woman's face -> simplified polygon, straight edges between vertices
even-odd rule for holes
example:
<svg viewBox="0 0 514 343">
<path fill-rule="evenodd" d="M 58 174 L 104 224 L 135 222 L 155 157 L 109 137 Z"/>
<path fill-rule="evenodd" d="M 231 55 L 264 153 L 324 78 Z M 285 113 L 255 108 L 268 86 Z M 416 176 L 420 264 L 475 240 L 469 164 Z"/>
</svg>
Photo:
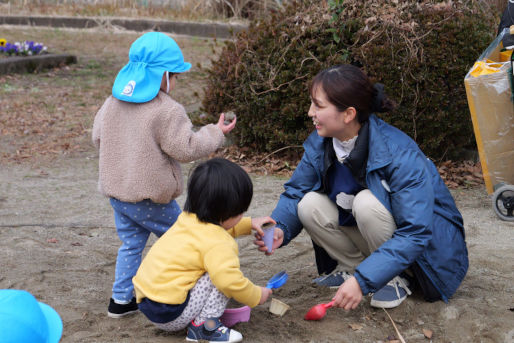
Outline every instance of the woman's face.
<svg viewBox="0 0 514 343">
<path fill-rule="evenodd" d="M 339 139 L 345 132 L 346 125 L 344 121 L 344 113 L 347 111 L 339 111 L 336 106 L 329 102 L 324 91 L 320 85 L 316 85 L 313 89 L 311 96 L 311 105 L 308 112 L 308 116 L 311 117 L 318 134 L 323 137 L 335 137 Z"/>
</svg>

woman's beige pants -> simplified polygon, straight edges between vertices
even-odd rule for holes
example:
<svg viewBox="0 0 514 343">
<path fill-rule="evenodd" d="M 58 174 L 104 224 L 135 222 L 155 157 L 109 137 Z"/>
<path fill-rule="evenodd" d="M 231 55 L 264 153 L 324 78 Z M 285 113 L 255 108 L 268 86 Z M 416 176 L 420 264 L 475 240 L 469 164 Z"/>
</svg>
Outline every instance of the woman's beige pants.
<svg viewBox="0 0 514 343">
<path fill-rule="evenodd" d="M 356 220 L 357 226 L 339 226 L 337 205 L 325 194 L 314 192 L 308 192 L 298 204 L 298 212 L 299 218 L 312 239 L 317 245 L 324 248 L 329 255 L 339 263 L 338 270 L 345 271 L 352 273 L 362 260 L 392 237 L 396 225 L 391 214 L 367 188 L 357 194 L 353 200 L 352 213 Z"/>
</svg>

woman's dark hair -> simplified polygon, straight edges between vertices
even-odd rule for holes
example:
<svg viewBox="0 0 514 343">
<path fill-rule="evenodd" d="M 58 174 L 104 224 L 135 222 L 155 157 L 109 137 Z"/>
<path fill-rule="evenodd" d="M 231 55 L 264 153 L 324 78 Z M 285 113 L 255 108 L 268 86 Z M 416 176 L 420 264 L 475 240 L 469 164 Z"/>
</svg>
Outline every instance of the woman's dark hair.
<svg viewBox="0 0 514 343">
<path fill-rule="evenodd" d="M 348 64 L 343 65 L 336 65 L 321 71 L 313 79 L 309 87 L 309 91 L 312 97 L 317 88 L 321 86 L 327 97 L 328 101 L 337 107 L 338 111 L 343 111 L 350 107 L 354 107 L 357 111 L 358 122 L 363 123 L 368 120 L 370 114 L 374 112 L 386 112 L 394 109 L 395 103 L 385 95 L 383 85 L 378 83 L 372 84 L 368 77 L 358 67 Z"/>
<path fill-rule="evenodd" d="M 195 214 L 200 221 L 219 225 L 221 222 L 244 213 L 249 207 L 253 194 L 253 185 L 249 176 L 241 167 L 234 163 L 222 158 L 213 158 L 198 165 L 193 171 L 188 181 L 187 198 L 184 206 L 184 210 Z"/>
</svg>

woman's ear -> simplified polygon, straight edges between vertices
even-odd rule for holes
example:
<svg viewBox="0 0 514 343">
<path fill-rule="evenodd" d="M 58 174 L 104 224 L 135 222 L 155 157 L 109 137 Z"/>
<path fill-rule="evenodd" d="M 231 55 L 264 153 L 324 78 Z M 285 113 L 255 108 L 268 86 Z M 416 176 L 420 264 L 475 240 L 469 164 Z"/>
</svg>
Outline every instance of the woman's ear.
<svg viewBox="0 0 514 343">
<path fill-rule="evenodd" d="M 345 124 L 349 124 L 351 122 L 355 119 L 356 119 L 357 113 L 356 109 L 353 107 L 349 107 L 344 111 L 343 115 L 343 119 L 345 123 Z"/>
</svg>

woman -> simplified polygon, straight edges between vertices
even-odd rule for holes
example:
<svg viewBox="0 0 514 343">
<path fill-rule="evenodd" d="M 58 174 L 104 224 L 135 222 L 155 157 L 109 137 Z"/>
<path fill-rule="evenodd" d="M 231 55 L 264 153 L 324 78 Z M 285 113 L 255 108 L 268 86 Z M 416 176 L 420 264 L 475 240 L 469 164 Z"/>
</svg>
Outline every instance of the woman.
<svg viewBox="0 0 514 343">
<path fill-rule="evenodd" d="M 355 309 L 365 295 L 372 293 L 371 306 L 389 308 L 398 306 L 411 292 L 409 288 L 414 281 L 419 285 L 427 301 L 446 300 L 453 295 L 465 276 L 468 264 L 462 217 L 435 166 L 421 151 L 414 141 L 404 133 L 381 120 L 373 113 L 392 110 L 394 105 L 384 94 L 382 85 L 372 83 L 360 69 L 351 65 L 338 65 L 322 71 L 313 79 L 310 89 L 311 105 L 308 114 L 312 119 L 316 129 L 304 143 L 304 154 L 271 216 L 277 223 L 272 249 L 288 244 L 304 227 L 312 238 L 319 274 L 325 274 L 313 281 L 319 285 L 339 288 L 334 298 L 336 306 L 346 309 Z M 256 235 L 260 251 L 267 250 L 260 236 Z"/>
</svg>

